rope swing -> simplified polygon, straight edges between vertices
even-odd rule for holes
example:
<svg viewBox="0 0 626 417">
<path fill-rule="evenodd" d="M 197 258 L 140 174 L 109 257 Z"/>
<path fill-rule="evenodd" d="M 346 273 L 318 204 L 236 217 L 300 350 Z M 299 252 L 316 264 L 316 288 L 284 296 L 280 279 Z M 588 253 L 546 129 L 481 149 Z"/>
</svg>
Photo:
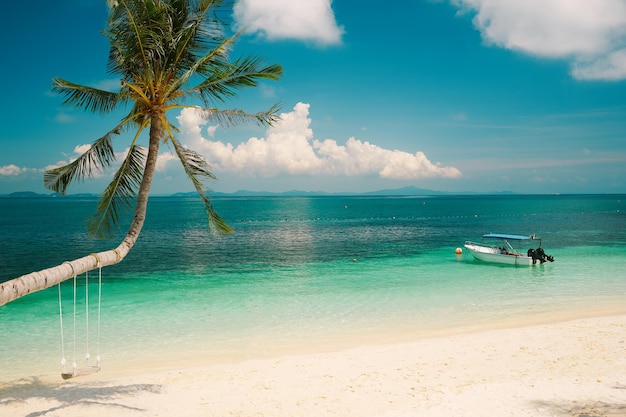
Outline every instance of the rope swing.
<svg viewBox="0 0 626 417">
<path fill-rule="evenodd" d="M 71 263 L 65 262 L 72 268 L 73 276 L 73 347 L 72 370 L 67 370 L 67 362 L 65 354 L 65 333 L 63 319 L 63 299 L 61 287 L 61 283 L 58 284 L 59 307 L 59 311 L 61 334 L 61 367 L 62 365 L 61 375 L 63 379 L 68 379 L 97 372 L 100 370 L 100 337 L 102 281 L 102 267 L 99 258 L 94 254 L 90 254 L 96 258 L 99 272 L 98 277 L 97 329 L 97 355 L 95 364 L 90 363 L 91 357 L 89 347 L 89 338 L 90 334 L 89 321 L 89 279 L 88 272 L 85 273 L 85 296 L 84 300 L 85 306 L 85 363 L 84 367 L 79 368 L 76 361 L 77 343 L 77 276 Z"/>
</svg>

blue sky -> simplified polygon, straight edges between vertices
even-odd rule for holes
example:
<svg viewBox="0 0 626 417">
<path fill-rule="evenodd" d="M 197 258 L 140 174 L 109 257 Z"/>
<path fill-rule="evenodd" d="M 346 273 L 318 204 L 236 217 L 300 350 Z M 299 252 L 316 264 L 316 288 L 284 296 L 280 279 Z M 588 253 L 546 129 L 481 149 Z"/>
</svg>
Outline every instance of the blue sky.
<svg viewBox="0 0 626 417">
<path fill-rule="evenodd" d="M 227 130 L 212 124 L 201 124 L 192 111 L 170 113 L 169 118 L 178 122 L 181 142 L 205 155 L 219 180 L 209 185 L 213 190 L 228 192 L 239 190 L 358 192 L 409 186 L 454 192 L 512 191 L 522 193 L 626 193 L 626 2 L 622 0 L 528 0 L 521 2 L 502 0 L 410 0 L 385 4 L 352 0 L 307 0 L 238 0 L 233 11 L 233 26 L 247 28 L 233 55 L 257 54 L 285 68 L 281 81 L 264 83 L 260 88 L 246 90 L 224 107 L 237 107 L 254 112 L 282 102 L 281 120 L 269 130 L 249 125 Z M 51 93 L 51 78 L 58 76 L 73 82 L 111 89 L 120 83 L 105 72 L 109 46 L 101 33 L 106 21 L 106 6 L 102 0 L 35 1 L 5 6 L 5 22 L 1 27 L 5 59 L 0 71 L 4 84 L 0 110 L 3 120 L 0 136 L 0 194 L 21 191 L 50 192 L 43 187 L 43 170 L 69 161 L 118 122 L 123 112 L 106 116 L 94 115 L 61 105 L 62 98 Z M 169 148 L 164 146 L 152 192 L 158 194 L 193 190 Z M 68 193 L 102 192 L 114 170 L 70 188 Z M 123 154 L 129 142 L 124 135 L 115 140 L 116 151 Z"/>
</svg>

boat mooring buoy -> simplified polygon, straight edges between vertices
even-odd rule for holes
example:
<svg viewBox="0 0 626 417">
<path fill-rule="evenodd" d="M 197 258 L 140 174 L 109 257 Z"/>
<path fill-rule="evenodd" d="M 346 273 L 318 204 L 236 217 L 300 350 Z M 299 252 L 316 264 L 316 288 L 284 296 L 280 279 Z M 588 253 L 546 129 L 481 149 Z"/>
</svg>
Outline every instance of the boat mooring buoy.
<svg viewBox="0 0 626 417">
<path fill-rule="evenodd" d="M 462 253 L 462 249 L 460 248 L 456 248 L 455 252 L 457 255 L 461 255 Z"/>
</svg>

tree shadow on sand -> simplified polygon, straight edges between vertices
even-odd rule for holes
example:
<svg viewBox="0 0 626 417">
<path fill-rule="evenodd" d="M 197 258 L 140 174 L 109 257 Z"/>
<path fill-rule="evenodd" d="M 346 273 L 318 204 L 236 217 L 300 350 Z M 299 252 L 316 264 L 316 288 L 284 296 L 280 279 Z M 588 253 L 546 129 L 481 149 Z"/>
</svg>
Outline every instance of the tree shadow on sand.
<svg viewBox="0 0 626 417">
<path fill-rule="evenodd" d="M 602 401 L 586 401 L 561 403 L 541 401 L 534 404 L 539 408 L 549 408 L 554 416 L 581 417 L 621 417 L 626 416 L 626 403 L 621 403 Z M 612 387 L 615 389 L 626 389 L 625 385 L 620 385 Z"/>
<path fill-rule="evenodd" d="M 47 404 L 52 403 L 56 404 L 44 410 L 31 412 L 24 417 L 35 417 L 45 415 L 51 412 L 78 405 L 97 405 L 120 409 L 146 411 L 141 409 L 122 404 L 112 400 L 127 396 L 134 396 L 145 392 L 157 394 L 161 393 L 161 386 L 153 384 L 107 385 L 103 383 L 91 382 L 84 384 L 63 384 L 44 382 L 38 378 L 34 377 L 15 381 L 10 384 L 0 385 L 0 412 L 3 406 L 18 402 L 25 402 L 30 399 L 38 399 L 45 400 Z"/>
</svg>

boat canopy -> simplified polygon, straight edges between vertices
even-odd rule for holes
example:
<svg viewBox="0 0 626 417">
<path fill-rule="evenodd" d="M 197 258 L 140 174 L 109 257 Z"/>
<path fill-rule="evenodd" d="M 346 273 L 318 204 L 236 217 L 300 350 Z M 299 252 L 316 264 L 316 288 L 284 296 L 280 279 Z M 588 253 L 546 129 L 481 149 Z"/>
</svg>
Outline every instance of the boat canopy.
<svg viewBox="0 0 626 417">
<path fill-rule="evenodd" d="M 491 234 L 487 234 L 483 235 L 483 238 L 499 239 L 516 240 L 530 240 L 534 239 L 534 235 L 528 236 L 521 235 L 503 234 L 495 234 L 489 233 Z"/>
</svg>

